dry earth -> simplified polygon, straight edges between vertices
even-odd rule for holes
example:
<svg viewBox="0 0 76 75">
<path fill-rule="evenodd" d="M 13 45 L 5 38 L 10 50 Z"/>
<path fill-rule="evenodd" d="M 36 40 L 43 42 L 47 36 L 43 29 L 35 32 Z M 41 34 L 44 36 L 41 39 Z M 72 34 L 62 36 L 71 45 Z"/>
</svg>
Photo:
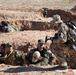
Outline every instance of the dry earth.
<svg viewBox="0 0 76 75">
<path fill-rule="evenodd" d="M 58 9 L 69 9 L 76 5 L 76 0 L 52 0 L 54 1 L 50 0 L 12 0 L 14 1 L 10 0 L 6 0 L 8 1 L 2 0 L 0 2 L 0 7 L 10 7 L 15 8 L 15 7 L 19 8 L 17 7 L 22 8 L 33 8 L 37 9 L 41 8 L 45 8 Z"/>
<path fill-rule="evenodd" d="M 0 71 L 0 75 L 51 75 L 49 74 L 54 75 L 76 75 L 76 73 L 71 70 L 73 69 L 65 70 L 56 69 L 54 68 L 58 66 L 57 65 L 55 66 L 46 66 L 48 67 L 44 66 L 40 67 L 33 66 L 25 67 L 26 66 L 22 67 L 18 66 L 13 66 L 1 64 L 0 66 L 1 70 Z"/>
<path fill-rule="evenodd" d="M 4 42 L 7 43 L 8 42 L 13 43 L 15 49 L 20 50 L 25 50 L 26 53 L 29 47 L 33 48 L 36 47 L 38 39 L 44 39 L 45 41 L 45 36 L 48 35 L 49 36 L 53 36 L 55 32 L 54 30 L 40 31 L 39 29 L 38 31 L 36 30 L 33 31 L 30 30 L 26 31 L 22 31 L 14 32 L 4 33 L 0 33 L 0 43 Z"/>
<path fill-rule="evenodd" d="M 45 39 L 45 36 L 48 35 L 52 36 L 56 33 L 55 32 L 54 30 L 50 30 L 53 28 L 50 28 L 50 24 L 49 24 L 52 19 L 51 17 L 55 14 L 59 14 L 62 18 L 64 21 L 75 20 L 76 22 L 76 0 L 52 0 L 54 1 L 50 0 L 12 0 L 14 1 L 10 0 L 0 0 L 0 23 L 3 20 L 7 21 L 13 26 L 19 29 L 21 31 L 16 32 L 4 33 L 0 33 L 0 45 L 3 42 L 8 43 L 6 42 L 10 42 L 13 43 L 14 49 L 21 50 L 22 50 L 26 53 L 27 52 L 32 48 L 36 47 L 37 43 L 37 40 L 40 38 Z M 26 67 L 15 66 L 0 64 L 0 75 L 47 75 L 45 74 L 50 75 L 50 74 L 53 75 L 76 75 L 74 71 L 74 73 L 72 72 L 65 71 L 65 70 L 63 71 L 59 69 L 60 70 L 53 70 L 51 69 L 55 67 L 55 66 L 39 67 L 32 66 Z M 43 17 L 43 12 L 44 12 L 42 8 L 48 8 L 47 11 L 46 18 Z M 50 41 L 47 45 L 49 46 L 50 45 Z M 72 64 L 75 62 L 71 63 Z M 76 54 L 75 52 L 74 54 Z"/>
</svg>

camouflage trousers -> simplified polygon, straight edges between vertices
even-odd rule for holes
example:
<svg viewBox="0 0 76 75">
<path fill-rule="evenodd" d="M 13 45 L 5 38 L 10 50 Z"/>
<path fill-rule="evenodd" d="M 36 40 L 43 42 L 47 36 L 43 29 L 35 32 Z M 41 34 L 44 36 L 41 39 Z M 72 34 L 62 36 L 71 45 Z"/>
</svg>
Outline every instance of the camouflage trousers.
<svg viewBox="0 0 76 75">
<path fill-rule="evenodd" d="M 47 66 L 49 61 L 47 58 L 43 58 L 42 61 L 39 62 L 34 65 L 38 66 Z"/>
<path fill-rule="evenodd" d="M 76 68 L 75 66 L 76 62 L 75 59 L 76 61 L 76 51 L 70 46 L 72 45 L 62 44 L 52 43 L 50 46 L 51 49 L 53 53 L 54 53 L 58 60 L 57 60 L 56 64 L 63 64 L 64 62 L 64 65 L 66 61 L 68 63 L 66 64 L 72 68 Z M 72 65 L 72 63 L 73 63 L 73 64 Z"/>
</svg>

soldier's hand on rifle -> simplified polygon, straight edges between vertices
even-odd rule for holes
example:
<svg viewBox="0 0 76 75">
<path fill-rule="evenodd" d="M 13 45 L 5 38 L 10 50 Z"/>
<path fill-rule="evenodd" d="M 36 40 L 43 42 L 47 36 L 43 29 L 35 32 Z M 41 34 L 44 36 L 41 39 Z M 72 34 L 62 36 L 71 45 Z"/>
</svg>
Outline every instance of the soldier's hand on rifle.
<svg viewBox="0 0 76 75">
<path fill-rule="evenodd" d="M 47 40 L 51 40 L 52 42 L 53 38 L 54 37 L 46 36 L 45 38 L 45 42 L 47 42 Z"/>
</svg>

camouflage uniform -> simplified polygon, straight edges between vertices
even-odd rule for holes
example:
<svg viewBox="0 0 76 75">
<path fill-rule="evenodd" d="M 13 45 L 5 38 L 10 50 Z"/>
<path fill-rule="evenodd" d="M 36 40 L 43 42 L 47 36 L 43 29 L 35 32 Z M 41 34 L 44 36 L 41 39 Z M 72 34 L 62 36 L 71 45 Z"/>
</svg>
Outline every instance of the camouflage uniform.
<svg viewBox="0 0 76 75">
<path fill-rule="evenodd" d="M 12 31 L 10 32 L 18 31 L 18 29 L 14 27 L 13 27 L 9 24 L 7 23 L 9 22 L 3 21 L 1 22 L 2 26 L 0 29 L 1 30 L 3 31 L 1 32 L 9 32 Z"/>
<path fill-rule="evenodd" d="M 65 43 L 68 39 L 68 35 L 67 37 L 68 31 L 68 27 L 64 24 L 66 23 L 61 23 L 61 24 L 58 29 L 58 39 L 54 39 L 53 42 L 56 43 Z"/>
<path fill-rule="evenodd" d="M 12 44 L 8 43 L 6 44 L 5 45 L 5 55 L 0 59 L 3 60 L 5 64 L 14 65 L 21 65 L 21 67 L 24 63 L 24 61 L 20 53 L 19 52 L 12 49 Z"/>
<path fill-rule="evenodd" d="M 66 44 L 70 46 L 71 46 L 71 49 L 72 47 L 75 51 L 76 49 L 76 33 L 74 29 L 72 29 L 65 24 L 66 23 L 61 23 L 61 24 L 58 29 L 58 38 L 57 39 L 53 39 L 53 43 L 62 44 Z"/>
<path fill-rule="evenodd" d="M 62 52 L 64 52 L 62 48 L 64 47 L 63 43 L 64 45 L 66 43 L 68 39 L 68 35 L 67 35 L 69 30 L 68 26 L 64 23 L 63 22 L 61 19 L 62 18 L 58 15 L 54 15 L 53 17 L 55 21 L 54 23 L 58 23 L 59 24 L 58 31 L 56 34 L 55 38 L 54 36 L 52 41 L 51 48 L 52 52 L 56 55 L 58 64 L 63 66 L 67 66 L 67 63 L 64 57 L 64 53 Z"/>
<path fill-rule="evenodd" d="M 37 50 L 39 49 L 37 48 L 36 48 L 32 50 L 27 54 L 26 59 L 26 61 L 28 65 L 30 64 L 34 64 L 38 66 L 41 66 L 51 64 L 55 61 L 56 58 L 53 53 L 49 50 L 49 51 L 44 48 L 43 49 L 42 51 Z M 38 51 L 40 52 L 41 58 L 41 59 L 34 63 L 33 61 L 32 63 L 32 59 L 33 53 L 36 51 Z"/>
<path fill-rule="evenodd" d="M 53 41 L 51 45 L 51 49 L 52 51 L 57 57 L 59 59 L 57 61 L 59 65 L 61 65 L 61 66 L 67 66 L 67 62 L 68 62 L 68 65 L 72 65 L 69 63 L 74 60 L 73 59 L 71 59 L 74 55 L 71 56 L 71 52 L 73 52 L 74 50 L 76 50 L 76 32 L 68 26 L 66 23 L 63 23 L 63 22 L 59 22 L 60 25 L 59 26 L 58 28 L 57 38 L 55 37 L 53 38 Z M 54 16 L 59 17 L 57 15 Z M 57 18 L 59 20 L 59 18 Z M 71 56 L 71 58 L 69 56 Z M 73 48 L 73 47 L 75 47 Z M 72 41 L 72 42 L 71 42 Z M 66 54 L 65 53 L 66 53 Z M 67 61 L 67 62 L 66 62 Z M 70 62 L 69 62 L 70 61 Z M 75 62 L 75 61 L 74 62 Z"/>
<path fill-rule="evenodd" d="M 53 19 L 54 23 L 53 22 L 54 27 L 56 27 L 56 23 L 59 24 L 58 30 L 57 35 L 58 33 L 58 38 L 56 40 L 54 37 L 53 42 L 56 43 L 65 43 L 66 42 L 68 38 L 67 39 L 67 34 L 68 30 L 69 30 L 67 25 L 64 23 L 62 22 L 64 21 L 62 21 L 60 16 L 56 14 L 57 15 L 53 15 Z"/>
<path fill-rule="evenodd" d="M 6 64 L 14 65 L 18 65 L 22 66 L 24 63 L 24 61 L 20 53 L 14 50 L 13 50 L 8 54 L 7 52 L 5 56 L 4 55 L 5 61 Z"/>
</svg>

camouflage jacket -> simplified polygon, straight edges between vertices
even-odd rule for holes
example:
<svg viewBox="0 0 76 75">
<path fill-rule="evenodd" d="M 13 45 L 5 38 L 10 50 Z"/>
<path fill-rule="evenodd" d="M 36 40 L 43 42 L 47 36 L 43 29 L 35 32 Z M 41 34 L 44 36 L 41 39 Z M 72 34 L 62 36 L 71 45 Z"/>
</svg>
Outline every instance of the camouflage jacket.
<svg viewBox="0 0 76 75">
<path fill-rule="evenodd" d="M 69 29 L 67 25 L 64 23 L 63 23 L 59 26 L 58 31 L 58 39 L 57 39 L 52 42 L 57 43 L 65 43 L 66 42 L 68 38 L 67 33 Z"/>
<path fill-rule="evenodd" d="M 5 56 L 4 59 L 5 57 L 5 62 L 6 64 L 15 65 L 21 65 L 21 67 L 24 63 L 24 61 L 20 53 L 16 51 L 12 50 L 14 51 L 11 51 L 8 55 L 7 52 Z"/>
<path fill-rule="evenodd" d="M 42 65 L 40 66 L 50 64 L 54 62 L 55 62 L 56 57 L 55 56 L 51 51 L 52 50 L 48 50 L 44 48 L 43 49 L 42 51 L 37 50 L 39 49 L 37 48 L 36 48 L 32 50 L 27 54 L 26 59 L 26 61 L 28 65 L 31 64 L 36 64 L 34 65 L 38 64 L 36 65 Z M 32 56 L 35 51 L 39 51 L 41 56 L 43 58 L 42 61 L 35 63 L 34 63 L 31 61 L 32 57 Z"/>
<path fill-rule="evenodd" d="M 8 30 L 7 29 L 8 33 L 10 31 L 14 32 L 12 31 L 18 31 L 18 29 L 13 27 L 12 26 L 8 24 L 8 28 L 7 26 Z"/>
</svg>

